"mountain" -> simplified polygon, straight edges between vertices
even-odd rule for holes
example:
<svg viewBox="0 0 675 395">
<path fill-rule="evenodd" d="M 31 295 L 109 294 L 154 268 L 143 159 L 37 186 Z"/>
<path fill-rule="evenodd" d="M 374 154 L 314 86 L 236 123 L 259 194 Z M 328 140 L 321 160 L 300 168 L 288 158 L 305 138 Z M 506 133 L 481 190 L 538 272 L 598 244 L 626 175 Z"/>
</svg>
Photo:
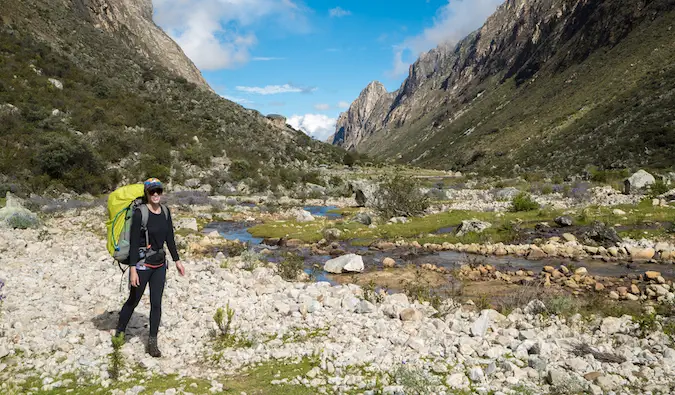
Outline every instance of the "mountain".
<svg viewBox="0 0 675 395">
<path fill-rule="evenodd" d="M 277 116 L 266 116 L 224 99 L 212 91 L 195 66 L 166 34 L 152 22 L 152 4 L 150 0 L 0 0 L 0 179 L 0 195 L 8 190 L 21 192 L 66 191 L 103 193 L 125 182 L 133 182 L 152 176 L 178 184 L 197 179 L 214 186 L 246 180 L 251 188 L 263 191 L 292 181 L 313 165 L 341 161 L 343 150 L 314 140 L 301 132 L 293 129 Z"/>
<path fill-rule="evenodd" d="M 195 65 L 186 57 L 181 48 L 154 23 L 152 0 L 74 0 L 73 5 L 83 18 L 95 27 L 115 35 L 140 54 L 155 61 L 174 73 L 203 88 L 210 88 Z"/>
<path fill-rule="evenodd" d="M 384 93 L 377 88 L 377 105 L 364 98 L 364 92 L 374 98 L 370 85 L 340 118 L 333 144 L 384 157 L 428 167 L 510 174 L 519 170 L 572 173 L 591 165 L 607 168 L 618 168 L 635 166 L 668 167 L 675 165 L 675 114 L 671 110 L 675 104 L 675 0 L 507 0 L 480 28 L 455 45 L 444 44 L 422 55 L 410 68 L 408 76 L 396 92 Z"/>
</svg>

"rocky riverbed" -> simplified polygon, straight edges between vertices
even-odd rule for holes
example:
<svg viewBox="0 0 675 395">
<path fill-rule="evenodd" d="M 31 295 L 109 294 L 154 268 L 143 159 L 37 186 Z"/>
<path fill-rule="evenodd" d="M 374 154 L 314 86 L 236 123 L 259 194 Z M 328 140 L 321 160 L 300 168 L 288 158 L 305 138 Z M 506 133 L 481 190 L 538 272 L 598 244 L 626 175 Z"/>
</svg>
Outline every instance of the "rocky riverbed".
<svg viewBox="0 0 675 395">
<path fill-rule="evenodd" d="M 257 363 L 275 360 L 291 364 L 303 358 L 313 361 L 304 373 L 270 380 L 270 385 L 295 385 L 319 393 L 455 393 L 459 391 L 505 393 L 670 393 L 674 390 L 675 352 L 671 338 L 657 325 L 648 329 L 630 317 L 583 318 L 579 315 L 566 318 L 548 314 L 546 305 L 534 300 L 506 315 L 447 300 L 436 307 L 409 299 L 405 294 L 369 295 L 356 285 L 334 285 L 324 282 L 287 282 L 275 273 L 274 265 L 244 263 L 241 258 L 199 258 L 184 256 L 188 274 L 184 279 L 170 269 L 165 293 L 160 342 L 165 357 L 153 360 L 144 352 L 149 304 L 145 296 L 130 325 L 128 341 L 122 349 L 126 363 L 121 382 L 137 380 L 136 372 L 204 378 L 211 383 L 210 392 L 224 391 L 228 376 Z M 22 392 L 22 382 L 37 376 L 32 392 L 70 386 L 73 381 L 94 384 L 110 393 L 124 393 L 109 376 L 108 356 L 112 351 L 110 337 L 127 290 L 120 283 L 120 271 L 106 254 L 102 207 L 55 214 L 38 230 L 0 230 L 0 277 L 5 282 L 0 331 L 0 371 L 2 392 Z M 216 329 L 213 314 L 228 304 L 234 311 L 233 325 L 240 340 L 235 347 L 218 348 L 210 332 Z M 165 393 L 190 392 L 189 388 L 164 388 Z M 144 388 L 142 382 L 126 393 L 140 393 Z"/>
</svg>

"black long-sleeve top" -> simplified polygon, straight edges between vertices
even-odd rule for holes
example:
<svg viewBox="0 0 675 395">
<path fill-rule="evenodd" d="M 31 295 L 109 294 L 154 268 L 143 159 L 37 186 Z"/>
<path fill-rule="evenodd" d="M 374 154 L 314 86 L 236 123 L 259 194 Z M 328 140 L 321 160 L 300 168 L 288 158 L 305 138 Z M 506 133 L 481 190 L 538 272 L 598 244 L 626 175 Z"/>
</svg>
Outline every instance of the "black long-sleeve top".
<svg viewBox="0 0 675 395">
<path fill-rule="evenodd" d="M 156 214 L 149 210 L 149 215 L 147 225 L 149 243 L 152 249 L 158 251 L 163 248 L 164 244 L 166 243 L 173 260 L 178 262 L 179 258 L 175 242 L 173 225 L 170 211 L 167 207 L 168 214 L 166 217 L 163 211 L 158 214 Z M 133 215 L 130 237 L 130 260 L 129 262 L 131 266 L 136 266 L 139 260 L 139 248 L 146 244 L 145 233 L 141 231 L 141 225 L 142 217 L 140 209 L 136 209 Z"/>
</svg>

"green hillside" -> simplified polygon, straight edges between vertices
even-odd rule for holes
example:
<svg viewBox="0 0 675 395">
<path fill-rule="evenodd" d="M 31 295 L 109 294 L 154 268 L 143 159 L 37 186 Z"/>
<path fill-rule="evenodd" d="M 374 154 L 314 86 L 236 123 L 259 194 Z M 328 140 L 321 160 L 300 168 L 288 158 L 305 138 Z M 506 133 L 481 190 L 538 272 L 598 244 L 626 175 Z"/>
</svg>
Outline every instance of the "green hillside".
<svg viewBox="0 0 675 395">
<path fill-rule="evenodd" d="M 539 170 L 564 174 L 575 173 L 590 165 L 606 168 L 622 168 L 639 166 L 669 168 L 675 165 L 675 68 L 675 12 L 670 11 L 642 23 L 614 47 L 604 47 L 594 51 L 584 60 L 564 68 L 552 66 L 562 64 L 571 48 L 561 48 L 533 78 L 517 84 L 515 76 L 502 82 L 496 76 L 473 88 L 471 103 L 451 103 L 406 127 L 375 133 L 365 148 L 366 152 L 389 158 L 398 158 L 402 161 L 433 168 L 447 168 L 505 174 L 517 173 L 514 169 Z M 459 108 L 462 114 L 451 122 L 443 122 Z M 442 91 L 437 99 L 442 101 Z"/>
<path fill-rule="evenodd" d="M 0 195 L 6 190 L 43 192 L 50 189 L 98 193 L 109 190 L 121 181 L 138 180 L 150 175 L 180 183 L 194 176 L 222 182 L 252 177 L 262 191 L 278 180 L 284 168 L 301 168 L 308 164 L 331 163 L 342 159 L 342 150 L 313 140 L 304 134 L 282 126 L 275 127 L 263 116 L 197 87 L 138 54 L 126 42 L 87 23 L 78 12 L 59 3 L 40 1 L 0 0 L 0 7 L 3 11 L 0 38 Z M 225 166 L 212 164 L 213 157 L 224 157 L 236 163 L 239 174 L 224 171 Z M 61 90 L 49 80 L 56 79 L 63 85 Z"/>
</svg>

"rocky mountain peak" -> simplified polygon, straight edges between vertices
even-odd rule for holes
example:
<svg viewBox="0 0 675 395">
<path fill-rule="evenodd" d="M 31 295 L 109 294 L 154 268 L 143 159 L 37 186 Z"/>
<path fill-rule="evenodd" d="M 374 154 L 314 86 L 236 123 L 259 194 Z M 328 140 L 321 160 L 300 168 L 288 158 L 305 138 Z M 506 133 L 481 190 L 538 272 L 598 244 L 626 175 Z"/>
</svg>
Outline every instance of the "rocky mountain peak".
<svg viewBox="0 0 675 395">
<path fill-rule="evenodd" d="M 84 17 L 97 28 L 119 36 L 144 56 L 152 59 L 188 81 L 206 89 L 210 88 L 198 69 L 177 44 L 159 27 L 153 22 L 153 6 L 151 0 L 74 0 L 73 5 Z"/>
<path fill-rule="evenodd" d="M 382 83 L 378 81 L 372 81 L 362 91 L 357 99 L 353 102 L 348 111 L 341 114 L 337 122 L 337 130 L 333 138 L 333 144 L 343 146 L 348 149 L 354 148 L 363 137 L 365 131 L 364 127 L 371 115 L 381 102 L 390 96 Z M 348 135 L 348 139 L 344 138 Z"/>
</svg>

